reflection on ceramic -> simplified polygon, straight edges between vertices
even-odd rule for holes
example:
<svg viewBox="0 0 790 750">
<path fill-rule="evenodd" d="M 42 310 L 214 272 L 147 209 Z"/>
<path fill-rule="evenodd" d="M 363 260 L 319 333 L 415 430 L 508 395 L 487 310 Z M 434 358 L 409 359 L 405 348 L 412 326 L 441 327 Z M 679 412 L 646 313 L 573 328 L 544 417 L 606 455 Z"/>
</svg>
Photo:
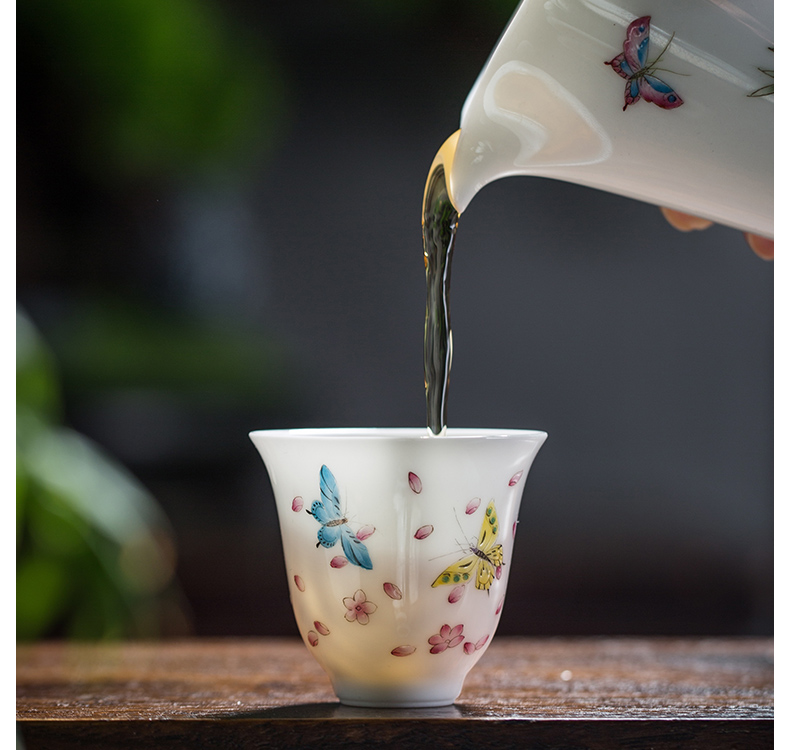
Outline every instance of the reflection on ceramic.
<svg viewBox="0 0 790 750">
<path fill-rule="evenodd" d="M 348 706 L 421 707 L 449 705 L 459 696 L 465 676 L 490 644 L 503 609 L 520 502 L 530 466 L 547 433 L 534 431 L 450 429 L 443 437 L 429 436 L 427 429 L 387 429 L 281 430 L 252 432 L 250 436 L 267 468 L 275 495 L 293 609 L 303 641 L 328 674 L 338 698 Z"/>
<path fill-rule="evenodd" d="M 536 175 L 570 181 L 698 215 L 748 231 L 773 237 L 773 3 L 769 0 L 661 0 L 652 4 L 639 0 L 523 0 L 469 94 L 462 111 L 460 134 L 450 170 L 450 193 L 457 210 L 463 212 L 475 194 L 490 181 L 510 175 Z"/>
</svg>

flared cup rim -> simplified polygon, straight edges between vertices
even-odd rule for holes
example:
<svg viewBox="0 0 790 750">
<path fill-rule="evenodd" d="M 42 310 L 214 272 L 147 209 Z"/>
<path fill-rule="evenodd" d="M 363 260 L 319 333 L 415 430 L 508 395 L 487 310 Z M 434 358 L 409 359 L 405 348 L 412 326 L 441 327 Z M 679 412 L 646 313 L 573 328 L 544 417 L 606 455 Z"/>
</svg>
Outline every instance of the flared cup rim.
<svg viewBox="0 0 790 750">
<path fill-rule="evenodd" d="M 259 429 L 249 432 L 250 439 L 270 437 L 275 438 L 291 437 L 305 439 L 341 439 L 354 438 L 404 440 L 413 440 L 417 439 L 434 440 L 482 439 L 486 440 L 507 439 L 536 439 L 545 440 L 548 436 L 545 431 L 519 428 L 468 428 L 462 427 L 448 428 L 440 435 L 435 435 L 426 427 L 302 427 L 296 428 Z"/>
</svg>

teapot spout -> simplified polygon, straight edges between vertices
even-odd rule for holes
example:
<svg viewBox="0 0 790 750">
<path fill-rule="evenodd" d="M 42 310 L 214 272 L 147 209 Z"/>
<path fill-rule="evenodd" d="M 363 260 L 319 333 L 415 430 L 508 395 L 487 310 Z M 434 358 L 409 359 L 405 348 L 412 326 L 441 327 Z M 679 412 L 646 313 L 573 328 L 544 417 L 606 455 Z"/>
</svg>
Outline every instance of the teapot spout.
<svg viewBox="0 0 790 750">
<path fill-rule="evenodd" d="M 462 131 L 456 130 L 443 144 L 435 156 L 430 168 L 427 179 L 423 197 L 422 212 L 423 218 L 426 214 L 429 187 L 431 182 L 431 177 L 438 168 L 442 168 L 444 172 L 447 192 L 449 198 L 459 215 L 461 212 L 454 196 L 452 181 L 453 168 L 457 146 Z"/>
</svg>

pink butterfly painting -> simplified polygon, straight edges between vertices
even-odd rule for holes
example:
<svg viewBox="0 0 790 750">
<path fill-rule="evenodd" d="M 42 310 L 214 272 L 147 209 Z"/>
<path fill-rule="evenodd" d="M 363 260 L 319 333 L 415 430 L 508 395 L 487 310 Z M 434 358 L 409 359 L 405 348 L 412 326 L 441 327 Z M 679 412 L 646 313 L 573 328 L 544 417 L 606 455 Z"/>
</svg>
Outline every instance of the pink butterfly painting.
<svg viewBox="0 0 790 750">
<path fill-rule="evenodd" d="M 671 43 L 672 37 L 657 58 L 652 63 L 647 63 L 651 16 L 643 16 L 633 21 L 628 27 L 623 47 L 623 52 L 604 64 L 611 66 L 621 77 L 626 79 L 624 112 L 628 106 L 637 102 L 641 98 L 665 109 L 673 109 L 683 104 L 683 100 L 671 87 L 654 74 L 657 64 Z"/>
</svg>

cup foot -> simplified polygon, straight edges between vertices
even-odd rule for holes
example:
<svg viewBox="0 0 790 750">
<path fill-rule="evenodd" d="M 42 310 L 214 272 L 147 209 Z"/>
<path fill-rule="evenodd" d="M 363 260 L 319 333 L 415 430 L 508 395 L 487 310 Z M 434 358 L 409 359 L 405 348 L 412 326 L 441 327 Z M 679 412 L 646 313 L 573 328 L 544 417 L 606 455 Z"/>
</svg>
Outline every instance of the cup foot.
<svg viewBox="0 0 790 750">
<path fill-rule="evenodd" d="M 343 705 L 366 708 L 403 709 L 435 708 L 449 706 L 454 704 L 454 699 L 442 699 L 417 701 L 413 700 L 365 700 L 345 698 L 338 696 L 339 700 Z"/>
<path fill-rule="evenodd" d="M 334 685 L 335 693 L 342 704 L 349 706 L 367 708 L 384 708 L 413 709 L 452 706 L 460 694 L 463 684 L 463 678 L 436 685 L 422 681 L 409 684 L 391 685 L 372 684 L 364 685 L 347 684 L 340 686 Z"/>
</svg>

